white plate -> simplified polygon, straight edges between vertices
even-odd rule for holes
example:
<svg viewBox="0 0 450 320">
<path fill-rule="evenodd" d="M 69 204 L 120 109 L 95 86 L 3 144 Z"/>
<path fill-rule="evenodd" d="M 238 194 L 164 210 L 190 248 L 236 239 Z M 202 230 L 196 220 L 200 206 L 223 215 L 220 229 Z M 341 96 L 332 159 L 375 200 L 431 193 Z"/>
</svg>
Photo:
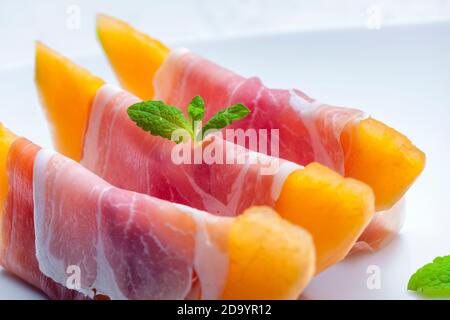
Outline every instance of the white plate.
<svg viewBox="0 0 450 320">
<path fill-rule="evenodd" d="M 308 299 L 409 299 L 417 296 L 407 292 L 406 287 L 409 277 L 416 269 L 437 256 L 450 254 L 450 199 L 447 188 L 450 181 L 450 157 L 448 140 L 450 136 L 450 24 L 430 25 L 387 28 L 375 31 L 363 30 L 346 30 L 274 35 L 236 39 L 231 39 L 182 44 L 195 51 L 247 76 L 258 75 L 270 86 L 284 88 L 298 88 L 321 101 L 339 105 L 361 108 L 373 116 L 391 125 L 407 135 L 427 153 L 427 166 L 424 173 L 407 194 L 407 219 L 401 233 L 388 247 L 377 253 L 354 256 L 331 268 L 315 278 L 303 296 Z M 0 120 L 11 129 L 46 147 L 52 146 L 44 118 L 40 109 L 33 82 L 33 66 L 0 70 Z M 31 299 L 44 297 L 5 271 L 0 271 L 0 298 Z M 111 82 L 116 82 L 103 56 L 99 55 L 75 60 Z M 367 283 L 371 270 L 380 270 L 381 286 L 377 289 L 369 289 Z"/>
</svg>

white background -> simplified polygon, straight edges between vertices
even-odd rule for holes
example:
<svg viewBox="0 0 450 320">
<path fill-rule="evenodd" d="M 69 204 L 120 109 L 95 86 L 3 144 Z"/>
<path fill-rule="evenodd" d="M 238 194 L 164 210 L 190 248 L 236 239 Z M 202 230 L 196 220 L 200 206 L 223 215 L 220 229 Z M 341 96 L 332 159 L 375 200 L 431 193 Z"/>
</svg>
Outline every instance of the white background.
<svg viewBox="0 0 450 320">
<path fill-rule="evenodd" d="M 39 39 L 72 57 L 100 52 L 94 31 L 94 17 L 97 12 L 107 13 L 129 21 L 139 29 L 146 30 L 154 36 L 169 42 L 191 39 L 225 37 L 273 32 L 316 29 L 339 28 L 354 26 L 364 28 L 375 15 L 380 15 L 382 25 L 402 24 L 431 22 L 450 20 L 450 0 L 444 0 L 217 0 L 38 0 L 0 0 L 0 68 L 10 67 L 25 63 L 31 63 L 33 56 L 33 41 Z M 74 29 L 69 17 L 75 10 L 80 10 L 80 24 Z"/>
</svg>

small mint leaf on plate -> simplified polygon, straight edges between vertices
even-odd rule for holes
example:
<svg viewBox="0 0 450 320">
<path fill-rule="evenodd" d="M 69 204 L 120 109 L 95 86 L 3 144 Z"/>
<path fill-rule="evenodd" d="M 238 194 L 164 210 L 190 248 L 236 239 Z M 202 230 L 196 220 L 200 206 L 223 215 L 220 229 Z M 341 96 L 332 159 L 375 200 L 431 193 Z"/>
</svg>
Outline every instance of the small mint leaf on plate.
<svg viewBox="0 0 450 320">
<path fill-rule="evenodd" d="M 419 294 L 425 297 L 436 298 L 450 298 L 450 255 L 447 256 L 435 258 L 432 263 L 428 263 L 416 271 L 411 277 L 408 284 L 408 290 L 417 292 Z"/>
</svg>

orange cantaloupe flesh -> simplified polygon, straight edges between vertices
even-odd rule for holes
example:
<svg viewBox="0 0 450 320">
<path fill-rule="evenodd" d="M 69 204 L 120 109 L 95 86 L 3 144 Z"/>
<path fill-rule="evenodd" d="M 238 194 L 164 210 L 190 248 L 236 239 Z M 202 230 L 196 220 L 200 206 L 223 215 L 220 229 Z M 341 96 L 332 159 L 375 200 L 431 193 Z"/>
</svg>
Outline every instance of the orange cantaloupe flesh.
<svg viewBox="0 0 450 320">
<path fill-rule="evenodd" d="M 123 22 L 104 15 L 98 15 L 97 18 L 98 25 L 97 30 L 97 35 L 106 51 L 113 69 L 117 75 L 122 75 L 119 79 L 123 88 L 144 100 L 152 99 L 154 94 L 152 84 L 155 73 L 158 68 L 163 62 L 169 51 L 168 48 L 158 41 L 142 33 L 136 32 L 129 26 Z M 147 59 L 150 54 L 153 59 Z M 134 33 L 131 38 L 130 33 Z"/>
<path fill-rule="evenodd" d="M 372 118 L 369 118 L 362 121 L 357 126 L 348 126 L 344 131 L 341 137 L 341 141 L 346 155 L 345 162 L 345 169 L 346 175 L 355 178 L 364 182 L 371 186 L 375 193 L 376 197 L 376 206 L 377 210 L 388 210 L 401 199 L 404 194 L 424 169 L 426 157 L 424 153 L 415 146 L 412 143 L 408 138 L 399 132 L 383 123 Z"/>
<path fill-rule="evenodd" d="M 12 144 L 18 137 L 4 127 L 2 123 L 0 123 L 0 225 L 1 227 L 2 216 L 5 207 L 7 195 L 8 187 L 8 179 L 6 170 L 8 153 L 9 149 Z"/>
<path fill-rule="evenodd" d="M 317 258 L 316 271 L 318 273 L 341 260 L 346 256 L 356 241 L 372 219 L 374 212 L 374 196 L 370 187 L 363 183 L 351 178 L 345 178 L 328 168 L 318 163 L 311 163 L 302 170 L 297 170 L 290 174 L 283 186 L 280 197 L 276 203 L 275 209 L 282 217 L 295 224 L 303 227 L 312 234 L 316 248 L 316 254 Z"/>
<path fill-rule="evenodd" d="M 53 134 L 55 146 L 59 152 L 77 161 L 81 159 L 81 153 L 84 133 L 92 102 L 98 89 L 104 84 L 104 81 L 94 76 L 87 71 L 77 67 L 68 60 L 57 54 L 41 43 L 37 41 L 36 45 L 35 68 L 35 79 L 42 104 L 46 106 L 46 115 L 50 123 Z M 78 92 L 83 92 L 82 96 Z"/>
<path fill-rule="evenodd" d="M 252 207 L 235 219 L 230 219 L 229 233 L 224 241 L 224 251 L 228 251 L 229 262 L 227 275 L 222 295 L 223 299 L 296 299 L 310 281 L 315 272 L 315 247 L 311 236 L 307 231 L 284 220 L 273 209 L 266 207 Z M 1 226 L 8 188 L 6 165 L 10 147 L 17 137 L 0 124 L 0 228 Z M 221 225 L 224 230 L 226 226 Z M 220 232 L 215 233 L 219 236 Z"/>
<path fill-rule="evenodd" d="M 224 299 L 295 299 L 301 293 L 315 273 L 315 252 L 313 240 L 310 234 L 302 228 L 294 225 L 281 218 L 275 211 L 267 207 L 252 207 L 239 216 L 235 218 L 230 230 L 228 252 L 229 258 L 228 275 L 222 297 Z"/>
<path fill-rule="evenodd" d="M 405 193 L 424 168 L 425 160 L 424 154 L 409 141 L 406 137 L 382 123 L 373 119 L 366 119 L 355 125 L 349 126 L 342 136 L 344 152 L 347 160 L 345 164 L 346 176 L 353 177 L 370 185 L 374 191 L 376 198 L 376 210 L 386 210 L 393 206 Z M 97 21 L 97 28 L 100 35 L 100 41 L 111 64 L 113 65 L 118 78 L 123 83 L 132 83 L 140 81 L 145 75 L 154 74 L 164 59 L 161 50 L 148 50 L 152 47 L 162 46 L 160 42 L 136 30 L 124 22 L 114 18 L 105 16 L 100 16 Z M 152 79 L 145 78 L 144 86 L 135 91 L 131 86 L 125 87 L 142 99 L 151 99 L 153 94 Z M 127 61 L 134 64 L 134 72 L 129 72 L 124 68 L 119 69 L 114 66 Z M 149 66 L 155 69 L 149 71 Z"/>
<path fill-rule="evenodd" d="M 350 179 L 345 179 L 338 174 L 322 165 L 315 163 L 308 166 L 303 170 L 299 170 L 291 174 L 286 181 L 276 208 L 280 215 L 311 232 L 315 242 L 319 244 L 317 248 L 317 270 L 321 271 L 328 266 L 338 261 L 344 257 L 367 225 L 374 212 L 373 195 L 371 189 L 364 184 Z M 76 75 L 84 75 L 85 73 L 75 69 L 75 65 L 63 58 L 56 56 L 59 54 L 47 50 L 42 57 L 42 61 L 48 59 L 51 66 L 55 65 L 54 59 L 59 63 L 69 63 L 75 75 L 70 79 L 75 80 Z M 73 84 L 73 90 L 79 90 L 78 94 L 83 101 L 91 101 L 93 93 L 88 90 L 80 90 L 80 84 Z M 38 89 L 45 92 L 40 95 L 47 95 L 53 92 L 51 87 L 39 85 Z M 51 100 L 59 103 L 61 113 L 67 112 L 64 108 L 64 97 Z M 78 112 L 83 112 L 90 109 L 88 105 L 75 107 Z M 44 109 L 51 108 L 56 112 L 58 105 L 49 106 L 43 104 Z M 86 77 L 78 76 L 80 82 L 86 82 Z M 63 129 L 63 125 L 53 123 L 53 125 Z M 61 65 L 61 69 L 65 72 L 67 67 Z M 303 219 L 296 219 L 300 214 Z M 69 140 L 63 144 L 71 144 Z M 85 83 L 86 88 L 92 87 Z M 45 68 L 45 63 L 40 66 Z"/>
</svg>

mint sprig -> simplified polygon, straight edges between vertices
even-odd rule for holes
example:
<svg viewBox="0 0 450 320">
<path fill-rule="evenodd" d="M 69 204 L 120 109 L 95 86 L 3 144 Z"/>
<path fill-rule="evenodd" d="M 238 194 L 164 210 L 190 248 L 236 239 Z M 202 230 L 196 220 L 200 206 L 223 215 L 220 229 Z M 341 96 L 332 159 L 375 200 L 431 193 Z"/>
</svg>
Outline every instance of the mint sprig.
<svg viewBox="0 0 450 320">
<path fill-rule="evenodd" d="M 408 290 L 417 292 L 417 293 L 426 297 L 445 298 L 450 298 L 450 254 L 449 256 L 439 257 L 435 258 L 432 263 L 429 263 L 417 270 L 411 277 L 408 284 Z"/>
<path fill-rule="evenodd" d="M 204 100 L 199 96 L 195 96 L 188 105 L 187 109 L 188 119 L 185 118 L 181 110 L 176 107 L 168 105 L 161 101 L 145 101 L 137 103 L 129 107 L 127 112 L 131 120 L 136 123 L 139 127 L 153 135 L 158 136 L 171 140 L 173 131 L 180 129 L 185 130 L 191 137 L 194 142 L 198 142 L 204 139 L 206 132 L 213 130 L 219 130 L 229 125 L 235 121 L 241 120 L 249 114 L 250 110 L 242 104 L 237 104 L 224 109 L 214 115 L 201 130 L 197 126 L 203 120 L 206 110 Z M 174 142 L 179 143 L 183 142 L 181 137 L 179 140 Z"/>
</svg>

